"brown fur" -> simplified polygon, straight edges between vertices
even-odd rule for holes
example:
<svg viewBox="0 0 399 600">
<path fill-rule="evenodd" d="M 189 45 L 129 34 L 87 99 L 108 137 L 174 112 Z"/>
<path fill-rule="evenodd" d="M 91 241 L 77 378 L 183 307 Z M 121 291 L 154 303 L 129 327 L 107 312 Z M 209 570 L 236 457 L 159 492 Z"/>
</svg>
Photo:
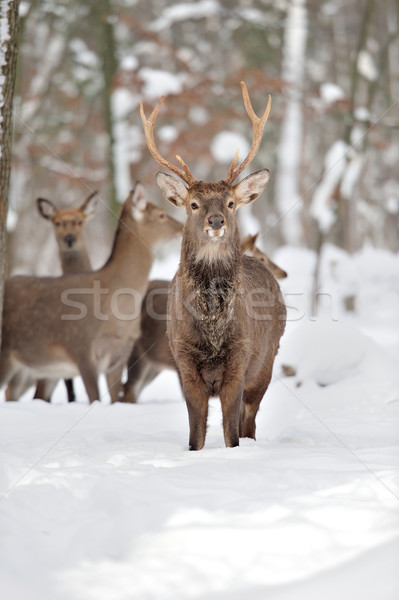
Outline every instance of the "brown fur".
<svg viewBox="0 0 399 600">
<path fill-rule="evenodd" d="M 17 276 L 6 281 L 3 320 L 3 339 L 0 357 L 0 386 L 8 383 L 12 377 L 22 370 L 27 370 L 34 378 L 68 378 L 81 374 L 90 402 L 99 398 L 97 379 L 99 372 L 108 373 L 117 383 L 123 367 L 126 363 L 134 341 L 139 337 L 140 329 L 139 309 L 148 284 L 148 277 L 154 257 L 153 250 L 156 244 L 170 239 L 181 232 L 181 224 L 150 203 L 146 203 L 142 186 L 137 185 L 122 207 L 112 253 L 106 264 L 98 271 L 52 278 Z M 77 317 L 76 301 L 80 303 L 85 314 L 78 319 L 69 320 L 64 317 Z M 137 316 L 126 321 L 123 317 L 129 314 Z M 134 297 L 122 290 L 134 290 Z M 112 400 L 118 399 L 117 386 Z M 113 307 L 112 298 L 118 300 Z"/>
<path fill-rule="evenodd" d="M 95 211 L 98 200 L 97 192 L 93 192 L 78 208 L 58 209 L 48 200 L 39 197 L 37 201 L 39 213 L 44 218 L 50 220 L 57 243 L 63 274 L 79 273 L 92 270 L 86 241 L 85 230 L 86 224 Z M 50 402 L 52 393 L 58 380 L 40 380 L 37 385 L 34 397 Z M 65 381 L 69 403 L 76 400 L 73 385 L 73 380 L 69 379 Z"/>
<path fill-rule="evenodd" d="M 287 273 L 277 265 L 264 253 L 256 246 L 256 242 L 258 234 L 253 235 L 249 235 L 244 238 L 241 243 L 241 248 L 242 252 L 257 259 L 266 266 L 266 267 L 273 275 L 277 279 L 283 279 L 287 277 Z"/>
<path fill-rule="evenodd" d="M 167 331 L 167 309 L 170 281 L 160 280 L 152 280 L 143 301 L 141 315 L 141 334 L 135 345 L 128 362 L 128 376 L 124 388 L 123 402 L 136 403 L 142 390 L 153 381 L 156 376 L 165 369 L 177 370 L 168 344 Z M 248 236 L 241 241 L 240 247 L 241 252 L 253 256 L 262 262 L 276 278 L 282 278 L 287 276 L 286 272 L 273 263 L 255 244 L 256 236 Z"/>
<path fill-rule="evenodd" d="M 44 219 L 49 220 L 52 225 L 58 248 L 63 274 L 79 273 L 92 270 L 85 237 L 85 226 L 87 221 L 94 214 L 98 200 L 97 192 L 93 192 L 78 208 L 59 209 L 49 200 L 42 198 L 38 198 L 37 205 L 39 213 Z M 21 371 L 10 381 L 6 391 L 7 400 L 19 398 L 28 388 L 36 383 L 28 374 Z M 34 397 L 50 402 L 52 394 L 58 382 L 57 379 L 38 380 Z M 68 401 L 75 401 L 75 396 L 72 379 L 64 380 L 67 391 Z"/>
<path fill-rule="evenodd" d="M 224 439 L 227 446 L 238 446 L 240 437 L 255 437 L 255 418 L 261 401 L 271 379 L 273 364 L 285 326 L 286 311 L 277 282 L 268 270 L 255 258 L 242 255 L 237 221 L 235 214 L 238 207 L 250 203 L 258 197 L 267 183 L 269 174 L 266 170 L 252 174 L 233 187 L 224 181 L 215 183 L 196 182 L 188 190 L 181 182 L 170 176 L 158 173 L 158 184 L 166 199 L 186 209 L 187 221 L 184 229 L 180 267 L 171 284 L 168 330 L 171 352 L 177 367 L 188 410 L 190 429 L 189 449 L 198 450 L 204 446 L 205 440 L 209 397 L 220 396 L 223 416 Z"/>
</svg>

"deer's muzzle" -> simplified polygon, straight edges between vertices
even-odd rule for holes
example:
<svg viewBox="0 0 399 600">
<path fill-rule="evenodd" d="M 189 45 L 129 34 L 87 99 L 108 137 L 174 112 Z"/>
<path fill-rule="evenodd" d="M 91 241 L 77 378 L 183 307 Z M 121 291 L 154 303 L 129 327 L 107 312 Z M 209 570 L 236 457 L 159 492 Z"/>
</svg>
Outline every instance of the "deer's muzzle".
<svg viewBox="0 0 399 600">
<path fill-rule="evenodd" d="M 76 239 L 74 235 L 73 234 L 69 234 L 65 236 L 64 240 L 68 247 L 71 248 L 74 243 Z"/>
<path fill-rule="evenodd" d="M 212 230 L 221 230 L 225 223 L 224 216 L 222 215 L 211 215 L 208 219 L 208 223 Z"/>
</svg>

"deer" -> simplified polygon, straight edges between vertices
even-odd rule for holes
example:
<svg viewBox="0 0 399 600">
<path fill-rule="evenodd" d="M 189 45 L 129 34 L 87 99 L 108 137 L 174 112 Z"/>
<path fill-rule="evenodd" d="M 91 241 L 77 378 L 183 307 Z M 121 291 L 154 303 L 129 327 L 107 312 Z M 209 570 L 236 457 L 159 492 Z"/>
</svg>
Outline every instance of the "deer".
<svg viewBox="0 0 399 600">
<path fill-rule="evenodd" d="M 22 371 L 27 371 L 36 379 L 67 379 L 81 375 L 90 403 L 100 399 L 97 380 L 100 373 L 106 374 L 112 402 L 119 400 L 122 369 L 126 364 L 133 345 L 140 333 L 140 311 L 156 249 L 159 245 L 182 233 L 182 224 L 148 201 L 143 186 L 138 182 L 123 204 L 121 209 L 111 255 L 103 267 L 95 271 L 52 277 L 15 276 L 6 280 L 3 315 L 2 346 L 0 356 L 0 388 Z"/>
<path fill-rule="evenodd" d="M 276 279 L 285 279 L 287 276 L 287 272 L 282 269 L 271 260 L 256 244 L 259 233 L 253 235 L 249 235 L 242 239 L 241 244 L 241 250 L 243 253 L 256 258 L 265 265 L 267 269 L 271 272 Z"/>
<path fill-rule="evenodd" d="M 271 108 L 271 96 L 262 117 L 258 117 L 253 109 L 245 83 L 241 82 L 244 105 L 253 127 L 253 137 L 250 149 L 244 160 L 238 165 L 239 154 L 237 150 L 224 181 L 204 182 L 195 179 L 186 163 L 180 156 L 176 156 L 179 166 L 162 157 L 157 148 L 154 137 L 154 126 L 165 97 L 161 97 L 148 120 L 141 102 L 140 109 L 147 146 L 154 159 L 175 175 L 159 172 L 156 177 L 157 183 L 165 199 L 186 212 L 187 218 L 184 226 L 179 268 L 171 283 L 168 310 L 169 319 L 167 329 L 170 348 L 178 373 L 188 412 L 189 428 L 189 447 L 191 451 L 201 450 L 205 444 L 209 401 L 211 397 L 219 396 L 222 410 L 224 442 L 227 447 L 236 447 L 243 437 L 256 439 L 256 416 L 262 399 L 270 383 L 274 361 L 285 326 L 286 308 L 276 279 L 258 259 L 241 254 L 239 230 L 236 215 L 238 209 L 255 201 L 263 193 L 271 173 L 267 168 L 252 173 L 237 183 L 233 183 L 254 158 L 260 146 L 263 130 Z"/>
<path fill-rule="evenodd" d="M 58 248 L 58 252 L 62 268 L 63 274 L 84 272 L 92 270 L 85 237 L 85 227 L 87 222 L 95 213 L 98 201 L 98 191 L 93 191 L 78 208 L 58 209 L 53 202 L 44 198 L 38 198 L 36 202 L 39 214 L 45 219 L 51 222 Z M 25 374 L 21 374 L 11 380 L 6 393 L 6 397 L 12 398 L 20 395 L 35 382 Z M 50 402 L 52 393 L 57 383 L 56 379 L 38 380 L 34 397 Z M 68 402 L 75 401 L 75 396 L 72 379 L 64 380 L 67 392 Z"/>
<path fill-rule="evenodd" d="M 80 206 L 76 208 L 58 209 L 52 201 L 42 198 L 37 198 L 37 207 L 40 215 L 51 223 L 57 244 L 63 274 L 76 273 L 93 270 L 89 257 L 85 234 L 85 229 L 87 222 L 96 212 L 98 201 L 98 192 L 94 191 L 88 196 Z"/>
<path fill-rule="evenodd" d="M 87 222 L 95 213 L 98 201 L 98 191 L 93 191 L 78 208 L 58 209 L 51 201 L 44 198 L 37 198 L 38 213 L 45 219 L 51 222 L 56 241 L 63 274 L 83 272 L 93 270 L 89 257 L 85 234 L 85 227 Z M 38 383 L 34 397 L 50 402 L 52 390 L 57 383 L 52 380 L 42 380 Z M 67 390 L 68 402 L 76 401 L 73 385 L 73 380 L 65 380 L 65 385 Z"/>
<path fill-rule="evenodd" d="M 170 280 L 154 280 L 149 283 L 147 292 L 143 300 L 141 314 L 141 333 L 139 338 L 136 342 L 128 361 L 127 370 L 127 379 L 124 385 L 123 402 L 136 403 L 143 389 L 151 383 L 157 375 L 166 369 L 176 370 L 176 366 L 169 346 L 167 334 L 167 308 Z M 282 279 L 287 277 L 287 273 L 277 265 L 263 252 L 256 245 L 258 234 L 245 236 L 241 241 L 240 246 L 241 252 L 253 256 L 266 266 L 276 279 Z"/>
</svg>

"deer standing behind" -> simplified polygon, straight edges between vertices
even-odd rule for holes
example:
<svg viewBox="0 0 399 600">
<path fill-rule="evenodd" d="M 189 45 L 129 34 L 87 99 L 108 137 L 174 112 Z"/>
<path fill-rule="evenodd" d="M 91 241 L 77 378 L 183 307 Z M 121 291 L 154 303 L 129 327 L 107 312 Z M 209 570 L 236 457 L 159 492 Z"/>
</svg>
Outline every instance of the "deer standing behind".
<svg viewBox="0 0 399 600">
<path fill-rule="evenodd" d="M 78 273 L 91 270 L 91 265 L 88 253 L 85 232 L 86 223 L 95 213 L 98 201 L 97 192 L 92 192 L 78 208 L 59 209 L 49 200 L 42 198 L 37 198 L 37 205 L 40 216 L 51 222 L 58 248 L 63 274 Z M 20 371 L 9 383 L 6 393 L 7 400 L 16 400 L 30 387 L 36 383 L 28 373 Z M 58 383 L 58 379 L 46 379 L 37 381 L 34 397 L 50 402 L 53 391 Z M 65 384 L 69 403 L 74 401 L 75 397 L 72 379 L 66 379 Z"/>
<path fill-rule="evenodd" d="M 287 272 L 282 269 L 277 265 L 261 250 L 260 250 L 256 244 L 257 239 L 259 234 L 258 233 L 254 235 L 249 235 L 242 239 L 241 244 L 241 251 L 245 254 L 253 257 L 258 259 L 273 275 L 277 279 L 285 279 L 287 276 Z"/>
<path fill-rule="evenodd" d="M 149 283 L 149 287 L 143 301 L 141 315 L 141 334 L 134 346 L 128 362 L 128 374 L 124 389 L 123 402 L 136 403 L 142 390 L 153 381 L 155 377 L 165 369 L 176 370 L 176 366 L 169 346 L 167 334 L 167 309 L 170 281 L 162 280 L 154 280 Z M 276 279 L 282 279 L 287 277 L 287 273 L 270 260 L 256 245 L 257 234 L 243 238 L 240 245 L 241 252 L 256 258 L 266 266 Z"/>
<path fill-rule="evenodd" d="M 50 221 L 52 225 L 58 248 L 63 274 L 80 273 L 93 270 L 89 257 L 85 233 L 86 222 L 95 214 L 98 202 L 97 190 L 88 196 L 80 207 L 67 209 L 59 209 L 49 200 L 42 198 L 37 199 L 38 210 L 42 217 Z M 50 401 L 52 392 L 58 380 L 40 380 L 37 386 L 34 397 Z M 64 380 L 67 391 L 68 401 L 71 402 L 75 400 L 75 396 L 72 379 Z"/>
<path fill-rule="evenodd" d="M 255 258 L 242 255 L 236 213 L 237 209 L 256 200 L 263 191 L 271 173 L 266 169 L 253 173 L 234 185 L 234 181 L 256 154 L 259 148 L 263 129 L 270 110 L 271 98 L 262 117 L 258 118 L 253 110 L 245 84 L 241 83 L 244 103 L 254 129 L 253 141 L 248 155 L 238 167 L 237 151 L 225 180 L 211 183 L 195 180 L 185 162 L 179 157 L 180 168 L 164 159 L 157 150 L 154 139 L 154 124 L 164 98 L 161 98 L 148 120 L 141 104 L 141 114 L 148 147 L 154 158 L 177 175 L 179 179 L 164 173 L 157 173 L 157 182 L 165 198 L 174 205 L 185 210 L 187 218 L 183 233 L 180 267 L 172 282 L 168 309 L 170 314 L 168 333 L 171 351 L 177 367 L 188 411 L 190 433 L 189 450 L 200 450 L 205 444 L 209 397 L 220 396 L 223 418 L 223 427 L 226 446 L 233 447 L 239 445 L 239 437 L 255 438 L 255 419 L 261 401 L 271 380 L 273 365 L 285 327 L 286 310 L 278 284 L 272 274 Z"/>
<path fill-rule="evenodd" d="M 132 347 L 140 333 L 140 311 L 157 245 L 168 240 L 181 233 L 182 225 L 170 217 L 162 210 L 147 201 L 143 187 L 138 183 L 122 206 L 112 252 L 106 264 L 97 271 L 66 275 L 57 278 L 17 276 L 6 280 L 3 318 L 2 347 L 0 355 L 0 387 L 8 382 L 21 371 L 28 370 L 35 379 L 47 378 L 51 379 L 70 378 L 81 374 L 90 402 L 99 399 L 97 379 L 100 373 L 106 373 L 112 401 L 116 401 L 119 397 L 121 372 L 127 361 Z"/>
</svg>

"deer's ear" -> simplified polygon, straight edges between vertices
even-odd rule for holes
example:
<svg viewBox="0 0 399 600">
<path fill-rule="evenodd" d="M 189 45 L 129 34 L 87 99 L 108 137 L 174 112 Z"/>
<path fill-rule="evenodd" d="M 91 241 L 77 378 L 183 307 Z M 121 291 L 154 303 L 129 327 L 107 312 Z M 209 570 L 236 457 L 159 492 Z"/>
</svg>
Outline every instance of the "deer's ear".
<svg viewBox="0 0 399 600">
<path fill-rule="evenodd" d="M 44 218 L 49 219 L 53 218 L 53 217 L 57 211 L 57 210 L 53 203 L 50 201 L 46 199 L 42 198 L 38 198 L 37 200 L 37 204 L 39 212 Z"/>
<path fill-rule="evenodd" d="M 137 183 L 133 191 L 132 196 L 131 202 L 132 206 L 132 215 L 133 219 L 137 220 L 141 220 L 143 216 L 143 212 L 144 212 L 147 206 L 147 201 L 144 187 L 141 183 Z"/>
<path fill-rule="evenodd" d="M 188 190 L 184 184 L 176 178 L 168 174 L 163 173 L 159 172 L 156 176 L 157 183 L 162 193 L 166 200 L 167 200 L 176 206 L 185 210 L 185 202 L 187 198 L 188 194 Z"/>
<path fill-rule="evenodd" d="M 95 192 L 91 193 L 81 206 L 80 209 L 87 218 L 92 216 L 96 211 L 99 202 L 98 191 L 93 191 Z"/>
<path fill-rule="evenodd" d="M 252 236 L 251 237 L 251 241 L 252 245 L 255 245 L 259 234 L 259 232 L 257 233 Z"/>
<path fill-rule="evenodd" d="M 233 187 L 234 192 L 237 202 L 237 208 L 241 206 L 249 204 L 256 200 L 261 194 L 263 192 L 270 177 L 270 172 L 268 169 L 264 169 L 249 175 Z"/>
</svg>

